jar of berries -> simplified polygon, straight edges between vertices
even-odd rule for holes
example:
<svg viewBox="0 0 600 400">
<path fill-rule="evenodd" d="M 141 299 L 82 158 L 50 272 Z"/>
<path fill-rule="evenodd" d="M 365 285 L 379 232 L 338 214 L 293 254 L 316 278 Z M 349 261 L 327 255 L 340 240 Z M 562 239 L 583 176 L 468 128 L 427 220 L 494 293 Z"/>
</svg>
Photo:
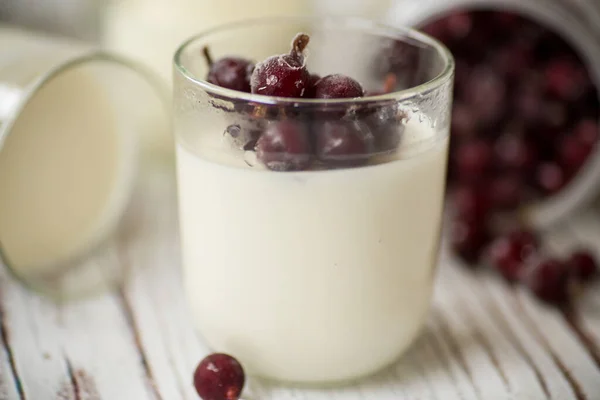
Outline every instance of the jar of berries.
<svg viewBox="0 0 600 400">
<path fill-rule="evenodd" d="M 397 0 L 388 15 L 388 22 L 415 25 L 445 43 L 454 54 L 457 62 L 451 150 L 448 180 L 450 191 L 458 191 L 464 199 L 465 192 L 485 203 L 474 207 L 472 212 L 498 215 L 508 211 L 516 212 L 522 221 L 537 228 L 544 228 L 563 219 L 592 200 L 600 191 L 600 152 L 597 148 L 599 111 L 598 90 L 600 79 L 600 3 L 589 0 L 426 0 Z"/>
</svg>

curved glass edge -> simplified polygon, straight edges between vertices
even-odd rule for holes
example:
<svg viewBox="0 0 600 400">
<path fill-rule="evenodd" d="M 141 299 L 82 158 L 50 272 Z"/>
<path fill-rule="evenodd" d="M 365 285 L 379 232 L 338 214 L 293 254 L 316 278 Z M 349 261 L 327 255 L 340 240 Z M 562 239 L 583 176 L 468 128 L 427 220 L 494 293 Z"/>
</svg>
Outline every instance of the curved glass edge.
<svg viewBox="0 0 600 400">
<path fill-rule="evenodd" d="M 317 105 L 321 104 L 332 105 L 375 103 L 382 101 L 402 101 L 434 91 L 453 78 L 454 70 L 454 57 L 446 46 L 436 39 L 417 30 L 406 27 L 400 28 L 359 18 L 345 17 L 267 17 L 247 20 L 243 22 L 229 23 L 204 32 L 192 37 L 183 43 L 177 50 L 173 59 L 175 71 L 179 72 L 185 79 L 200 87 L 208 93 L 227 99 L 250 102 L 267 105 L 298 106 L 303 104 L 310 105 Z M 187 49 L 196 42 L 209 37 L 214 34 L 225 32 L 233 28 L 248 27 L 267 24 L 275 21 L 279 23 L 288 22 L 316 22 L 326 25 L 342 26 L 365 30 L 375 31 L 390 38 L 402 39 L 408 37 L 433 48 L 444 62 L 444 70 L 434 78 L 422 84 L 407 89 L 386 94 L 355 99 L 308 99 L 284 98 L 255 94 L 245 93 L 220 87 L 197 77 L 187 69 L 182 61 L 182 57 Z"/>
<path fill-rule="evenodd" d="M 65 72 L 91 62 L 106 62 L 113 63 L 140 75 L 155 91 L 159 99 L 164 103 L 165 111 L 165 116 L 170 115 L 170 92 L 168 87 L 157 74 L 143 65 L 127 58 L 99 50 L 91 50 L 75 56 L 60 63 L 35 79 L 27 89 L 26 93 L 20 101 L 13 114 L 0 127 L 0 152 L 2 151 L 3 145 L 11 130 L 25 106 L 30 102 L 37 92 L 53 79 Z M 60 282 L 60 278 L 70 271 L 79 267 L 88 258 L 100 251 L 106 246 L 107 236 L 99 238 L 80 252 L 57 263 L 47 265 L 53 273 L 42 273 L 29 276 L 17 273 L 17 269 L 12 266 L 10 260 L 0 241 L 0 264 L 4 265 L 9 274 L 25 287 L 34 292 L 48 297 L 57 302 L 70 301 L 92 296 L 100 292 L 104 292 L 106 288 L 97 287 L 75 295 L 62 293 L 59 284 L 56 290 L 52 290 L 52 282 Z M 114 230 L 107 232 L 109 236 Z M 116 229 L 120 228 L 118 223 Z"/>
</svg>

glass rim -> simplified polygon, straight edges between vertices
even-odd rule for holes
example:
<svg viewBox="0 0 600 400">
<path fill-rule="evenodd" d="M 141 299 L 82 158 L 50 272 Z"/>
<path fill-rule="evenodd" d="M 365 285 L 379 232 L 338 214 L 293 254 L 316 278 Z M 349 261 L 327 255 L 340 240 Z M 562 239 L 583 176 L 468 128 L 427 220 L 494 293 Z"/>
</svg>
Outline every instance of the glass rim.
<svg viewBox="0 0 600 400">
<path fill-rule="evenodd" d="M 166 115 L 168 115 L 170 99 L 168 87 L 164 83 L 153 71 L 142 64 L 122 56 L 101 50 L 88 50 L 59 62 L 34 78 L 31 83 L 23 87 L 24 94 L 15 107 L 4 121 L 0 121 L 0 155 L 1 155 L 6 141 L 10 135 L 14 126 L 24 109 L 38 93 L 42 89 L 54 79 L 71 70 L 96 62 L 106 62 L 112 65 L 124 68 L 131 72 L 135 73 L 149 85 L 163 104 Z M 7 251 L 0 240 L 0 266 L 4 266 L 8 273 L 25 287 L 37 293 L 43 292 L 43 287 L 33 282 L 43 282 L 50 278 L 55 278 L 77 267 L 77 264 L 85 260 L 103 246 L 107 239 L 113 232 L 115 228 L 111 228 L 83 248 L 76 251 L 76 253 L 56 262 L 47 264 L 48 268 L 57 269 L 50 274 L 42 273 L 36 276 L 30 275 L 26 276 L 19 273 L 10 258 Z M 118 223 L 115 229 L 120 229 Z"/>
<path fill-rule="evenodd" d="M 440 87 L 450 80 L 454 72 L 455 65 L 453 56 L 448 48 L 438 40 L 413 28 L 394 26 L 361 18 L 333 16 L 315 17 L 282 17 L 273 16 L 268 17 L 245 19 L 223 24 L 190 37 L 179 46 L 174 55 L 173 60 L 174 70 L 186 79 L 194 84 L 199 86 L 207 92 L 224 99 L 267 105 L 317 105 L 321 104 L 334 105 L 373 103 L 389 101 L 403 101 L 432 91 Z M 444 68 L 437 76 L 421 84 L 397 91 L 380 95 L 349 99 L 312 99 L 281 97 L 270 96 L 243 92 L 221 87 L 198 77 L 186 68 L 182 60 L 184 53 L 197 41 L 208 38 L 215 34 L 226 32 L 234 28 L 250 27 L 254 25 L 262 25 L 274 22 L 280 23 L 291 22 L 317 22 L 322 25 L 327 25 L 339 28 L 344 27 L 366 30 L 377 30 L 382 37 L 386 32 L 388 37 L 400 39 L 407 37 L 434 49 L 444 63 Z"/>
<path fill-rule="evenodd" d="M 89 50 L 81 54 L 75 55 L 61 62 L 34 78 L 33 82 L 24 88 L 24 94 L 12 112 L 0 125 L 0 152 L 1 154 L 5 142 L 24 108 L 43 87 L 62 74 L 89 63 L 98 62 L 107 62 L 127 69 L 132 72 L 136 73 L 150 85 L 164 104 L 167 110 L 169 110 L 169 91 L 167 87 L 153 71 L 142 64 L 122 56 L 101 50 Z"/>
</svg>

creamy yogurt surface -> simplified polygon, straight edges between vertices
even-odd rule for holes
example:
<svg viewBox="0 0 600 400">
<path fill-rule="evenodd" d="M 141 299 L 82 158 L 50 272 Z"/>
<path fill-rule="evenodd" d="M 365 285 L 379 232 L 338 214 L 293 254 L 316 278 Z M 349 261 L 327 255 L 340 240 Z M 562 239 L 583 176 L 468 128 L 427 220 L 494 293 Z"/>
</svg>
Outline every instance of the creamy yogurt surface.
<svg viewBox="0 0 600 400">
<path fill-rule="evenodd" d="M 185 290 L 195 324 L 211 347 L 237 356 L 250 373 L 280 380 L 302 382 L 342 381 L 371 373 L 394 361 L 412 341 L 424 323 L 431 300 L 440 231 L 448 141 L 445 134 L 437 134 L 426 120 L 413 117 L 407 124 L 395 161 L 352 169 L 279 173 L 253 168 L 245 153 L 234 151 L 220 134 L 196 132 L 192 140 L 180 131 L 177 156 L 180 215 Z"/>
</svg>

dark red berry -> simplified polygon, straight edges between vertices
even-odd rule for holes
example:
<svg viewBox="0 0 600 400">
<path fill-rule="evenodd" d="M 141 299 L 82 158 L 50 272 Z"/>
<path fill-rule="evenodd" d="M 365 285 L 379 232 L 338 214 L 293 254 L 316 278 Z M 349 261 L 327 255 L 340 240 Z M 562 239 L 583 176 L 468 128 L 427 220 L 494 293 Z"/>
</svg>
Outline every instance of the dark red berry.
<svg viewBox="0 0 600 400">
<path fill-rule="evenodd" d="M 362 114 L 365 114 L 364 121 L 369 127 L 374 138 L 375 151 L 381 153 L 386 153 L 395 151 L 399 147 L 400 140 L 405 128 L 402 116 L 398 114 L 397 104 L 381 106 L 373 109 L 368 109 Z"/>
<path fill-rule="evenodd" d="M 310 164 L 312 157 L 312 152 L 308 130 L 301 122 L 284 121 L 271 124 L 261 136 L 257 142 L 256 149 L 258 159 L 270 169 L 276 171 L 294 171 L 306 169 Z"/>
<path fill-rule="evenodd" d="M 481 67 L 473 70 L 465 88 L 464 99 L 474 112 L 479 121 L 485 123 L 490 124 L 499 120 L 504 114 L 506 95 L 507 90 L 506 85 L 501 76 L 489 68 Z"/>
<path fill-rule="evenodd" d="M 515 117 L 523 121 L 526 125 L 538 128 L 543 100 L 540 83 L 535 80 L 525 77 L 522 83 L 516 90 L 513 97 L 515 112 Z"/>
<path fill-rule="evenodd" d="M 363 97 L 364 91 L 361 85 L 355 80 L 347 76 L 339 74 L 334 74 L 323 77 L 317 82 L 315 88 L 315 98 L 320 99 L 330 99 L 353 98 Z"/>
<path fill-rule="evenodd" d="M 478 261 L 489 239 L 489 233 L 485 222 L 480 220 L 469 220 L 458 218 L 453 221 L 451 228 L 450 240 L 453 251 L 464 261 L 469 264 L 473 264 Z"/>
<path fill-rule="evenodd" d="M 317 82 L 322 78 L 317 74 L 311 74 L 309 78 L 308 85 L 304 93 L 304 97 L 307 98 L 315 98 L 316 94 L 316 86 Z"/>
<path fill-rule="evenodd" d="M 586 74 L 584 69 L 574 61 L 566 59 L 558 59 L 550 63 L 545 70 L 545 78 L 548 91 L 561 99 L 569 101 L 575 100 L 583 94 L 586 88 Z"/>
<path fill-rule="evenodd" d="M 567 105 L 563 102 L 551 100 L 547 100 L 542 102 L 539 115 L 538 120 L 542 127 L 554 129 L 563 129 L 567 126 L 569 119 L 569 113 Z"/>
<path fill-rule="evenodd" d="M 524 197 L 524 191 L 525 191 L 523 182 L 519 175 L 505 174 L 496 177 L 492 179 L 489 185 L 489 196 L 494 207 L 501 210 L 510 210 L 515 208 L 520 204 Z"/>
<path fill-rule="evenodd" d="M 506 134 L 497 139 L 495 143 L 495 152 L 498 165 L 502 168 L 525 174 L 530 173 L 535 166 L 537 159 L 536 149 L 534 145 L 528 142 L 522 135 Z"/>
<path fill-rule="evenodd" d="M 460 103 L 456 103 L 453 108 L 452 112 L 451 133 L 453 137 L 466 138 L 474 136 L 476 132 L 477 124 L 476 118 L 471 111 L 470 107 L 464 104 Z"/>
<path fill-rule="evenodd" d="M 574 130 L 573 134 L 583 145 L 591 147 L 595 145 L 598 139 L 599 135 L 599 128 L 598 124 L 595 120 L 589 119 L 584 119 L 578 123 Z"/>
<path fill-rule="evenodd" d="M 508 78 L 517 78 L 524 75 L 532 65 L 532 58 L 531 49 L 524 43 L 518 41 L 495 51 L 494 55 L 492 59 L 492 64 L 496 70 Z"/>
<path fill-rule="evenodd" d="M 337 121 L 328 121 L 317 125 L 315 129 L 316 139 L 316 152 L 319 159 L 324 162 L 330 164 L 344 166 L 358 165 L 364 163 L 367 159 L 373 144 L 373 137 L 369 127 L 365 124 L 359 122 Z"/>
<path fill-rule="evenodd" d="M 538 242 L 536 236 L 531 232 L 523 230 L 519 230 L 513 232 L 508 235 L 500 237 L 493 241 L 488 252 L 491 265 L 509 282 L 514 282 L 520 279 L 525 266 L 528 260 L 530 260 L 537 250 L 538 246 Z"/>
<path fill-rule="evenodd" d="M 304 50 L 308 44 L 309 40 L 309 36 L 304 34 L 298 34 L 294 40 L 292 51 L 288 54 L 273 56 L 256 65 L 251 78 L 251 89 L 252 93 L 278 97 L 299 98 L 303 96 L 310 84 L 310 75 L 305 65 L 304 54 Z"/>
<path fill-rule="evenodd" d="M 212 64 L 207 77 L 207 81 L 213 84 L 230 89 L 249 93 L 251 91 L 250 80 L 255 66 L 253 62 L 242 58 L 232 57 L 227 57 L 219 60 Z"/>
<path fill-rule="evenodd" d="M 600 271 L 595 257 L 590 253 L 584 250 L 580 250 L 573 253 L 567 261 L 567 266 L 569 270 L 578 281 L 583 282 L 587 282 L 597 277 Z"/>
<path fill-rule="evenodd" d="M 550 259 L 542 262 L 529 271 L 525 279 L 527 285 L 534 295 L 546 302 L 551 304 L 560 305 L 568 302 L 569 298 L 570 274 L 568 268 L 561 261 Z"/>
<path fill-rule="evenodd" d="M 452 14 L 445 18 L 446 28 L 449 36 L 453 39 L 457 40 L 462 39 L 466 37 L 471 33 L 473 26 L 473 20 L 471 14 L 466 12 L 458 12 Z"/>
<path fill-rule="evenodd" d="M 239 362 L 234 358 L 225 354 L 212 354 L 203 359 L 194 372 L 194 385 L 199 396 L 204 400 L 238 400 L 242 391 L 245 381 L 245 374 L 243 369 Z"/>
<path fill-rule="evenodd" d="M 591 151 L 590 147 L 580 142 L 576 137 L 570 135 L 564 137 L 559 144 L 557 151 L 558 151 L 560 162 L 567 172 L 572 174 L 578 171 L 580 167 L 584 164 Z"/>
<path fill-rule="evenodd" d="M 490 145 L 485 141 L 477 139 L 462 144 L 456 149 L 453 162 L 459 179 L 465 181 L 477 181 L 483 179 L 489 170 L 492 164 L 492 150 Z"/>
<path fill-rule="evenodd" d="M 487 219 L 490 208 L 489 199 L 485 191 L 475 186 L 463 186 L 465 185 L 455 188 L 452 198 L 456 216 L 465 220 L 476 220 L 483 221 Z"/>
<path fill-rule="evenodd" d="M 398 40 L 389 40 L 384 43 L 380 56 L 376 61 L 374 67 L 376 74 L 383 77 L 388 76 L 390 73 L 396 75 L 397 79 L 401 81 L 405 86 L 414 83 L 414 79 L 418 68 L 418 59 L 419 53 L 417 48 L 410 43 Z"/>
<path fill-rule="evenodd" d="M 537 187 L 547 194 L 554 194 L 561 190 L 565 185 L 567 181 L 567 177 L 562 167 L 555 163 L 551 162 L 546 162 L 539 165 L 536 172 L 535 180 Z"/>
</svg>

